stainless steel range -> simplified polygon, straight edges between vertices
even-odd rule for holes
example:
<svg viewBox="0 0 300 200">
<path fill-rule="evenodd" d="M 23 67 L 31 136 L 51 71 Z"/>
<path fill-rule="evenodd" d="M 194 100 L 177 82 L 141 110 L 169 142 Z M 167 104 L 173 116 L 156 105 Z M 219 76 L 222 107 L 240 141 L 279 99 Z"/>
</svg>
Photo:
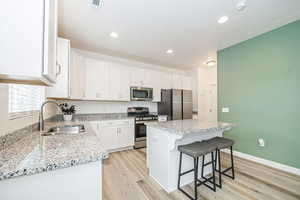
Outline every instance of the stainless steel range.
<svg viewBox="0 0 300 200">
<path fill-rule="evenodd" d="M 135 118 L 135 143 L 134 148 L 142 148 L 146 147 L 146 138 L 147 132 L 145 123 L 151 121 L 157 121 L 158 117 L 157 114 L 153 114 L 149 113 L 149 108 L 145 107 L 129 107 L 127 110 L 128 116 L 134 116 Z"/>
</svg>

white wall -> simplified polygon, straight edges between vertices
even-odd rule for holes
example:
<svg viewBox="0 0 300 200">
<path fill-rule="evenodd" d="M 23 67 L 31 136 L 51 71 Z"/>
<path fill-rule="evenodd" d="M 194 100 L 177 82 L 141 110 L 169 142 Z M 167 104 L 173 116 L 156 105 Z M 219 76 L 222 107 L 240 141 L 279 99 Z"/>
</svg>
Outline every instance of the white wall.
<svg viewBox="0 0 300 200">
<path fill-rule="evenodd" d="M 27 126 L 38 122 L 38 112 L 33 112 L 33 116 L 17 119 L 12 119 L 14 120 L 9 119 L 8 112 L 8 85 L 6 84 L 0 84 L 0 136 L 2 136 L 12 132 L 13 131 L 23 128 Z M 54 112 L 52 111 L 55 109 L 51 106 L 49 106 L 45 109 L 47 110 L 45 113 L 46 118 L 51 116 Z"/>
<path fill-rule="evenodd" d="M 157 112 L 157 103 L 149 102 L 108 102 L 88 101 L 67 101 L 70 103 L 75 105 L 77 110 L 76 114 L 83 114 L 104 113 L 127 113 L 127 108 L 130 107 L 148 107 L 151 113 L 152 112 Z"/>
<path fill-rule="evenodd" d="M 198 70 L 198 117 L 200 120 L 209 121 L 217 121 L 217 66 L 213 66 L 215 67 L 199 67 Z"/>
<path fill-rule="evenodd" d="M 193 100 L 193 110 L 194 112 L 198 112 L 198 92 L 199 94 L 198 89 L 199 89 L 198 85 L 199 83 L 198 76 L 199 78 L 198 72 L 198 68 L 196 68 L 191 70 L 187 73 L 191 76 L 192 80 L 192 84 Z"/>
</svg>

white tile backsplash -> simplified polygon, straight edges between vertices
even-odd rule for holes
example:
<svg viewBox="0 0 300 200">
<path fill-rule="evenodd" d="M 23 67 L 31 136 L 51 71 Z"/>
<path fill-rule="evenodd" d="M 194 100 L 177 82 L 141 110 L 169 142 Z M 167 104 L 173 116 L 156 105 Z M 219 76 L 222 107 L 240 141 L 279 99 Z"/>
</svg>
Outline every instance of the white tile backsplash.
<svg viewBox="0 0 300 200">
<path fill-rule="evenodd" d="M 75 113 L 79 114 L 83 114 L 102 113 L 126 113 L 128 107 L 132 107 L 136 106 L 141 107 L 148 107 L 151 113 L 152 112 L 157 112 L 157 103 L 151 102 L 108 102 L 88 101 L 69 101 L 69 103 L 75 104 L 77 112 Z"/>
</svg>

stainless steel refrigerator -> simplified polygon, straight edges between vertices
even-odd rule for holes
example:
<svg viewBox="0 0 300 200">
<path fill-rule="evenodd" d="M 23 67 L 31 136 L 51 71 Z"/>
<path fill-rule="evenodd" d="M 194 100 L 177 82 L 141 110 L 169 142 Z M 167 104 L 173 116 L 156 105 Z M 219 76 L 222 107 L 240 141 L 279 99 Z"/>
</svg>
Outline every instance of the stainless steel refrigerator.
<svg viewBox="0 0 300 200">
<path fill-rule="evenodd" d="M 161 115 L 167 115 L 169 120 L 193 119 L 192 118 L 192 106 L 193 108 L 192 99 L 192 91 L 190 90 L 184 90 L 170 89 L 166 90 L 165 89 L 161 90 L 161 102 L 158 103 L 158 114 Z"/>
</svg>

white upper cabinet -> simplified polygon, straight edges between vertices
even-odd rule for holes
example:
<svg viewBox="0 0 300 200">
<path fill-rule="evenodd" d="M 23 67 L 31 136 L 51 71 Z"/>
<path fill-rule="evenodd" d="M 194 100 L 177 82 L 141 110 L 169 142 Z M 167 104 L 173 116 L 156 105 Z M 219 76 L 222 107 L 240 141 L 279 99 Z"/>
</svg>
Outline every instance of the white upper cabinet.
<svg viewBox="0 0 300 200">
<path fill-rule="evenodd" d="M 57 66 L 56 64 L 57 58 L 56 59 L 57 53 L 57 4 L 57 0 L 44 0 L 45 4 L 45 19 L 44 40 L 44 56 L 43 75 L 46 77 L 52 82 L 54 83 L 56 82 Z"/>
<path fill-rule="evenodd" d="M 130 72 L 131 74 L 130 68 L 125 66 L 113 63 L 109 63 L 108 66 L 108 98 L 109 100 L 120 101 L 129 101 L 130 99 Z"/>
<path fill-rule="evenodd" d="M 183 77 L 182 75 L 174 74 L 172 76 L 172 89 L 182 89 L 183 81 Z"/>
<path fill-rule="evenodd" d="M 190 76 L 188 76 L 177 74 L 173 74 L 172 79 L 172 87 L 173 89 L 177 89 L 192 90 L 192 80 Z"/>
<path fill-rule="evenodd" d="M 66 39 L 61 38 L 57 38 L 57 61 L 56 84 L 51 87 L 47 87 L 47 97 L 52 98 L 69 98 L 70 94 L 69 93 L 69 81 L 70 61 L 70 41 Z"/>
<path fill-rule="evenodd" d="M 132 69 L 130 73 L 130 86 L 137 87 L 146 87 L 145 84 L 145 70 L 141 68 L 137 68 L 136 67 L 132 68 Z"/>
<path fill-rule="evenodd" d="M 57 0 L 45 0 L 41 1 L 31 0 L 25 1 L 6 1 L 0 5 L 0 19 L 1 29 L 0 50 L 1 54 L 0 69 L 0 81 L 3 82 L 7 81 L 22 82 L 28 81 L 32 83 L 41 85 L 54 83 L 56 80 L 56 48 L 57 26 Z"/>
<path fill-rule="evenodd" d="M 110 61 L 102 60 L 87 56 L 79 50 L 74 49 L 70 50 L 70 41 L 59 37 L 57 45 L 57 83 L 51 88 L 46 89 L 48 97 L 55 98 L 86 100 L 115 101 L 130 101 L 130 87 L 134 86 L 139 87 L 153 88 L 153 102 L 161 102 L 161 89 L 181 89 L 192 90 L 191 77 L 183 75 L 166 72 L 155 69 L 132 67 Z"/>
<path fill-rule="evenodd" d="M 86 86 L 85 99 L 92 100 L 108 100 L 108 63 L 106 62 L 90 58 L 86 58 L 86 82 L 85 80 Z"/>
<path fill-rule="evenodd" d="M 161 93 L 162 85 L 161 76 L 161 72 L 159 71 L 149 70 L 148 75 L 148 79 L 150 83 L 150 87 L 153 88 L 153 101 L 156 102 L 160 102 L 161 100 Z"/>
<path fill-rule="evenodd" d="M 71 52 L 71 57 L 70 76 L 70 98 L 73 99 L 83 99 L 85 98 L 86 82 L 86 74 L 85 57 L 73 50 Z"/>
<path fill-rule="evenodd" d="M 183 80 L 182 83 L 182 89 L 187 90 L 192 90 L 192 78 L 189 76 L 183 76 L 182 79 Z"/>
<path fill-rule="evenodd" d="M 171 89 L 172 87 L 172 75 L 170 73 L 166 72 L 161 72 L 161 89 Z"/>
</svg>

